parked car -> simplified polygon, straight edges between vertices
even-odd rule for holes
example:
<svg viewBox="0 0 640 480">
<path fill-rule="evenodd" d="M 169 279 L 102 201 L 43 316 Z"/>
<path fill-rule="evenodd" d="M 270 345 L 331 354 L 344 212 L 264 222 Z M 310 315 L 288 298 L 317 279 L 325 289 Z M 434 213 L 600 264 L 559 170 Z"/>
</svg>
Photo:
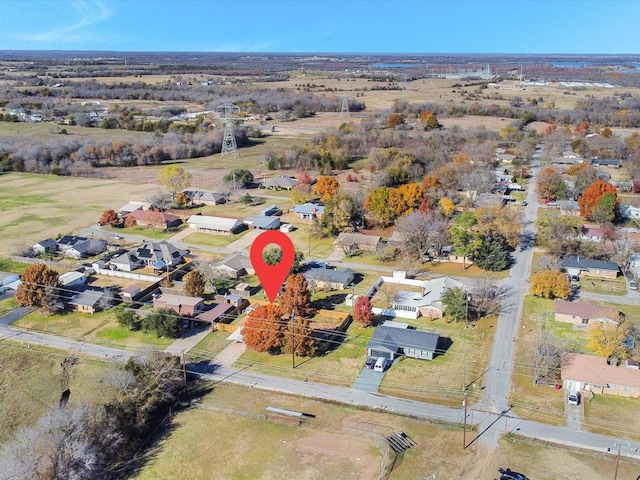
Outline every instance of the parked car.
<svg viewBox="0 0 640 480">
<path fill-rule="evenodd" d="M 384 372 L 386 369 L 388 365 L 388 359 L 384 357 L 378 357 L 374 365 L 374 370 L 378 372 Z"/>
<path fill-rule="evenodd" d="M 118 240 L 123 240 L 124 238 L 123 236 L 116 234 L 112 234 L 109 236 L 111 239 Z"/>
<path fill-rule="evenodd" d="M 374 357 L 368 357 L 365 364 L 366 368 L 371 369 L 373 369 L 376 362 L 376 358 Z"/>
<path fill-rule="evenodd" d="M 568 394 L 568 404 L 571 405 L 579 405 L 580 399 L 579 393 L 574 391 L 570 391 Z"/>
<path fill-rule="evenodd" d="M 637 290 L 637 284 L 635 280 L 630 280 L 629 283 L 629 289 L 632 290 Z"/>
<path fill-rule="evenodd" d="M 522 201 L 522 206 L 527 206 L 528 204 L 529 203 L 525 200 Z"/>
</svg>

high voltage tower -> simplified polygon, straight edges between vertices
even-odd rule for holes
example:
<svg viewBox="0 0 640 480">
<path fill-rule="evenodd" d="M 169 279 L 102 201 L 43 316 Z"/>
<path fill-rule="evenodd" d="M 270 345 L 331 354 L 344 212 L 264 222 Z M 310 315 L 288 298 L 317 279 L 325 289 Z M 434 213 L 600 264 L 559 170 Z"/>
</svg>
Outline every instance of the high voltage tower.
<svg viewBox="0 0 640 480">
<path fill-rule="evenodd" d="M 349 117 L 349 116 L 348 95 L 346 91 L 343 91 L 342 98 L 342 104 L 341 108 L 340 117 Z"/>
<path fill-rule="evenodd" d="M 234 132 L 235 124 L 244 120 L 234 114 L 240 110 L 240 109 L 232 103 L 226 100 L 223 104 L 217 107 L 218 108 L 223 110 L 223 117 L 225 125 L 221 150 L 221 157 L 230 154 L 237 158 L 237 145 Z"/>
</svg>

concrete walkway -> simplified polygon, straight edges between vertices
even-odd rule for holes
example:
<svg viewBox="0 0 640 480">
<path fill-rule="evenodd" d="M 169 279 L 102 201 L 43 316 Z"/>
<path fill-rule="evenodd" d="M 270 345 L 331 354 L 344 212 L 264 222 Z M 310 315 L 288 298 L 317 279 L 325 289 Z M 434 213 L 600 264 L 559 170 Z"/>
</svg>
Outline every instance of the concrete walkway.
<svg viewBox="0 0 640 480">
<path fill-rule="evenodd" d="M 246 345 L 242 342 L 232 342 L 216 356 L 215 359 L 216 364 L 225 367 L 231 367 L 240 357 L 246 350 Z"/>
<path fill-rule="evenodd" d="M 182 230 L 173 236 L 169 238 L 170 243 L 171 242 L 179 242 L 193 233 L 197 232 L 196 231 L 195 229 L 189 227 Z"/>
</svg>

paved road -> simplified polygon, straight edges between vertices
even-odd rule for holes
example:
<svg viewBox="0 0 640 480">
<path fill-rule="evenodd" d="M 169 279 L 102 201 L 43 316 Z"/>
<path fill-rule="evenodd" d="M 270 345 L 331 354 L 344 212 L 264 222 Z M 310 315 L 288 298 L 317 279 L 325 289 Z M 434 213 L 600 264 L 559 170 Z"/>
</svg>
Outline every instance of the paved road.
<svg viewBox="0 0 640 480">
<path fill-rule="evenodd" d="M 10 325 L 14 322 L 34 311 L 36 309 L 29 307 L 17 307 L 0 317 L 0 324 L 5 325 Z"/>
<path fill-rule="evenodd" d="M 535 233 L 535 222 L 537 215 L 537 200 L 535 182 L 536 167 L 532 171 L 527 196 L 528 205 L 524 208 L 525 212 L 521 237 L 521 248 L 513 254 L 513 265 L 510 271 L 509 277 L 501 283 L 509 289 L 509 294 L 503 304 L 499 317 L 494 338 L 489 369 L 485 378 L 485 388 L 477 406 L 495 413 L 499 413 L 509 409 L 509 396 L 511 388 L 515 342 L 521 318 L 524 298 L 528 290 L 528 284 L 533 248 L 533 240 Z M 499 429 L 492 429 L 488 435 L 482 437 L 482 444 L 491 449 L 496 447 L 500 434 Z"/>
</svg>

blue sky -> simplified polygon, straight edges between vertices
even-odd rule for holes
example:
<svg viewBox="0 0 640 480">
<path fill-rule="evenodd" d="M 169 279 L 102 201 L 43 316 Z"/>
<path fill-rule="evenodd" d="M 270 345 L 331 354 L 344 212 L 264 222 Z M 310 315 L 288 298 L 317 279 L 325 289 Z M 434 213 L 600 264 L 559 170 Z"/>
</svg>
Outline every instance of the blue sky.
<svg viewBox="0 0 640 480">
<path fill-rule="evenodd" d="M 640 54 L 640 2 L 636 0 L 589 1 L 585 0 L 394 0 L 145 0 L 2 0 L 0 4 L 0 50 L 72 50 L 262 52 L 308 53 L 315 52 L 374 53 L 557 53 L 580 54 Z"/>
</svg>

